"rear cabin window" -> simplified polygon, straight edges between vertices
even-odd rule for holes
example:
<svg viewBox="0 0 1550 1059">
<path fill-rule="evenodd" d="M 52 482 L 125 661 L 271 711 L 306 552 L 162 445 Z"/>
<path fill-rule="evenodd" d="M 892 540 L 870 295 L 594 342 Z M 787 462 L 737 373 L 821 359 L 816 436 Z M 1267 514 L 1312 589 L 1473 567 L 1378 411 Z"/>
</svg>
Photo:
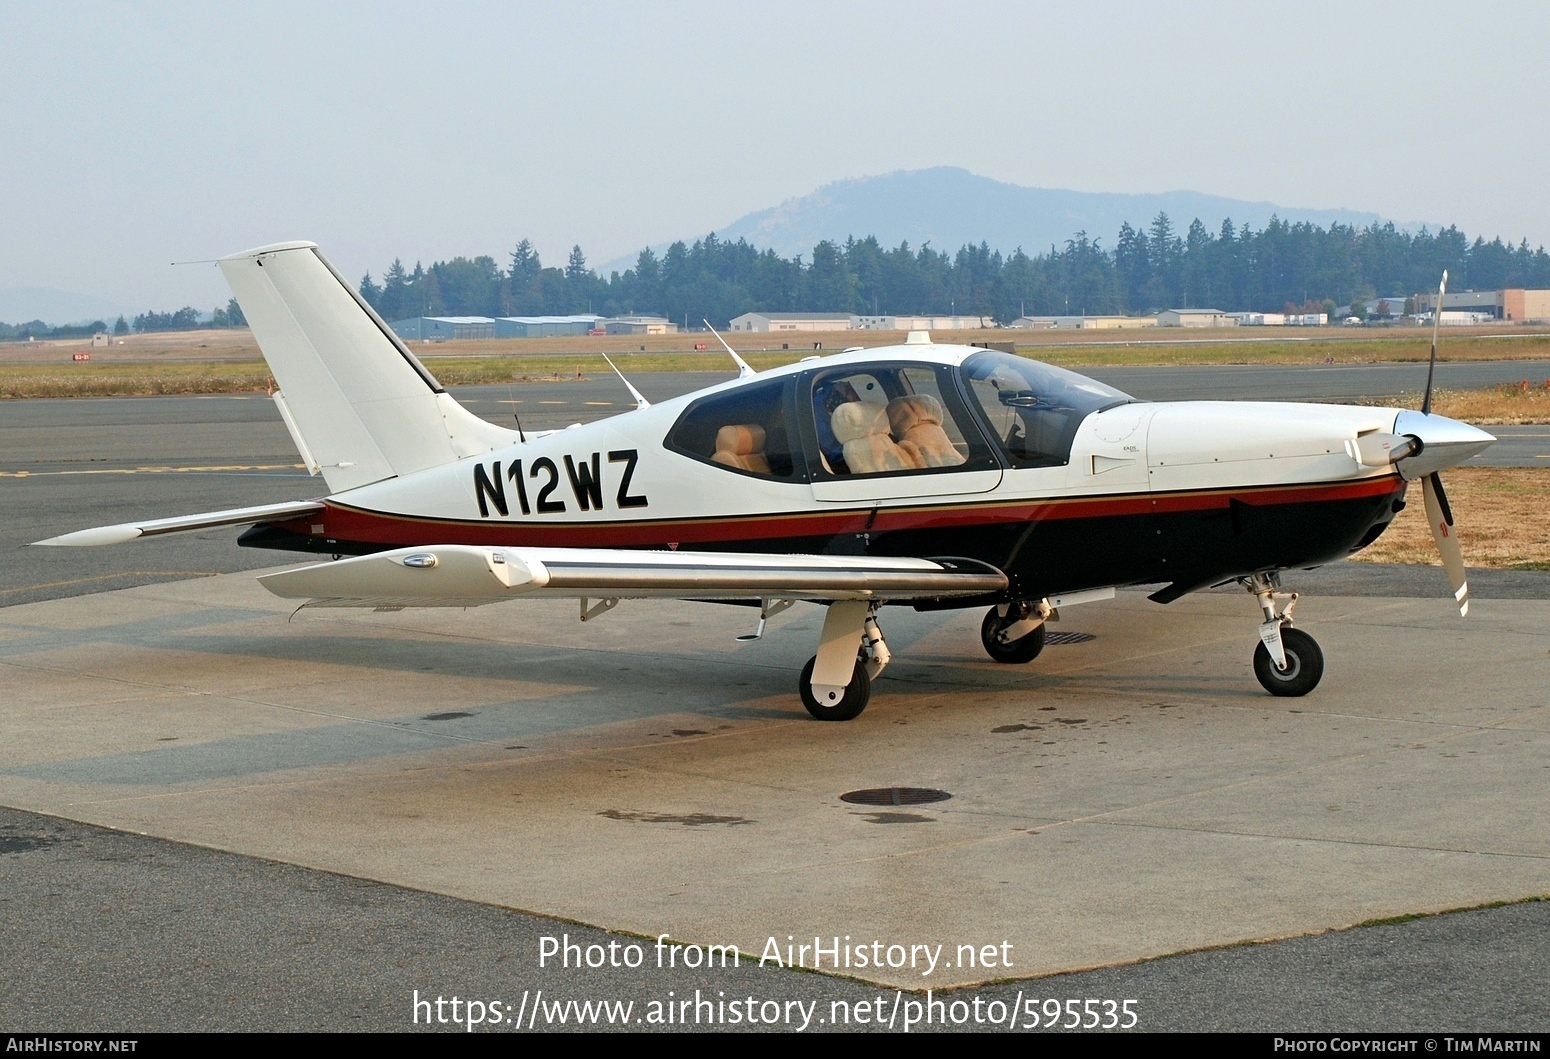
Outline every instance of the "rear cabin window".
<svg viewBox="0 0 1550 1059">
<path fill-rule="evenodd" d="M 788 380 L 779 380 L 740 387 L 694 402 L 674 426 L 666 440 L 668 449 L 720 467 L 764 478 L 791 480 L 798 477 L 799 462 L 794 456 L 791 433 L 787 425 L 787 404 Z"/>
</svg>

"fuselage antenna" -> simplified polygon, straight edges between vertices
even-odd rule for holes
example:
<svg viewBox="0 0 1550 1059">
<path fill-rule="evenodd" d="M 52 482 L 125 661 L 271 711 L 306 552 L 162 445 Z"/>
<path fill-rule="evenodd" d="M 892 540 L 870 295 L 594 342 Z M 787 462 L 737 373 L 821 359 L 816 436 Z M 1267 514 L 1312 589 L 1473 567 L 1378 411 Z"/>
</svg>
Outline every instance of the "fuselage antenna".
<svg viewBox="0 0 1550 1059">
<path fill-rule="evenodd" d="M 650 403 L 628 380 L 606 354 L 601 353 L 605 360 L 618 376 L 636 401 L 637 410 L 643 410 L 650 407 Z"/>
<path fill-rule="evenodd" d="M 519 436 L 519 442 L 525 444 L 526 440 L 520 421 L 520 413 L 516 410 L 516 406 L 519 402 L 515 397 L 514 388 L 508 380 L 508 399 L 513 408 L 513 416 Z"/>
<path fill-rule="evenodd" d="M 715 329 L 705 320 L 701 320 L 723 346 L 739 368 L 739 378 L 745 378 L 756 374 L 755 370 L 737 354 Z"/>
</svg>

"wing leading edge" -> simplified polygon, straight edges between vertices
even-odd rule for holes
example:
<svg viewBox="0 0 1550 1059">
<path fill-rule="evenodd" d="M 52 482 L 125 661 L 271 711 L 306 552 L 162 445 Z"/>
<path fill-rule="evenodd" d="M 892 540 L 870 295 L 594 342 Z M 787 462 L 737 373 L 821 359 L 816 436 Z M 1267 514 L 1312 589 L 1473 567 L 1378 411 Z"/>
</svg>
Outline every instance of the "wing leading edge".
<svg viewBox="0 0 1550 1059">
<path fill-rule="evenodd" d="M 264 575 L 258 579 L 270 592 L 285 598 L 310 600 L 310 606 L 387 608 L 484 605 L 514 598 L 687 598 L 707 600 L 773 597 L 818 601 L 914 599 L 980 595 L 1005 590 L 1008 579 L 999 569 L 972 560 L 686 552 L 608 549 L 510 548 L 447 545 L 396 550 Z"/>
</svg>

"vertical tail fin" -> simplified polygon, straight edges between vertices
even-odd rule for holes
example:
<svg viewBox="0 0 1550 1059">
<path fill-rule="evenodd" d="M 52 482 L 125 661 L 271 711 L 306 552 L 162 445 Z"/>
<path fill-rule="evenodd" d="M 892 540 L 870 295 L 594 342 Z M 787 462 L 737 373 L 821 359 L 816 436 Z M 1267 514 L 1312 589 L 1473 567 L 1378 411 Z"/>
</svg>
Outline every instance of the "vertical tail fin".
<svg viewBox="0 0 1550 1059">
<path fill-rule="evenodd" d="M 304 457 L 336 492 L 440 465 L 515 442 L 515 433 L 485 422 L 458 405 L 391 330 L 309 241 L 266 246 L 221 259 L 219 264 L 284 395 L 282 410 Z"/>
</svg>

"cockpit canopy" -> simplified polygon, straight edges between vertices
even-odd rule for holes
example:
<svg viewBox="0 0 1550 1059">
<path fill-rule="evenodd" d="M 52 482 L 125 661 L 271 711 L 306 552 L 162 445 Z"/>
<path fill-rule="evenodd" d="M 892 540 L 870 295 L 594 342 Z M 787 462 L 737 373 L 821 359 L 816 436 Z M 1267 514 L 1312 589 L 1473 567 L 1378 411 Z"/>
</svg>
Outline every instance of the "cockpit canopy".
<svg viewBox="0 0 1550 1059">
<path fill-rule="evenodd" d="M 694 402 L 669 433 L 667 447 L 690 457 L 754 476 L 786 481 L 839 479 L 861 476 L 992 470 L 1003 464 L 1015 468 L 1062 466 L 1068 463 L 1077 427 L 1089 413 L 1132 401 L 1128 395 L 1082 375 L 1009 354 L 989 350 L 969 356 L 957 369 L 942 363 L 882 360 L 822 367 L 729 389 Z"/>
<path fill-rule="evenodd" d="M 1088 414 L 1134 401 L 1129 395 L 1093 379 L 1054 366 L 997 351 L 988 351 L 968 357 L 959 369 L 961 383 L 1013 467 L 1061 466 L 1068 463 L 1076 431 Z"/>
</svg>

